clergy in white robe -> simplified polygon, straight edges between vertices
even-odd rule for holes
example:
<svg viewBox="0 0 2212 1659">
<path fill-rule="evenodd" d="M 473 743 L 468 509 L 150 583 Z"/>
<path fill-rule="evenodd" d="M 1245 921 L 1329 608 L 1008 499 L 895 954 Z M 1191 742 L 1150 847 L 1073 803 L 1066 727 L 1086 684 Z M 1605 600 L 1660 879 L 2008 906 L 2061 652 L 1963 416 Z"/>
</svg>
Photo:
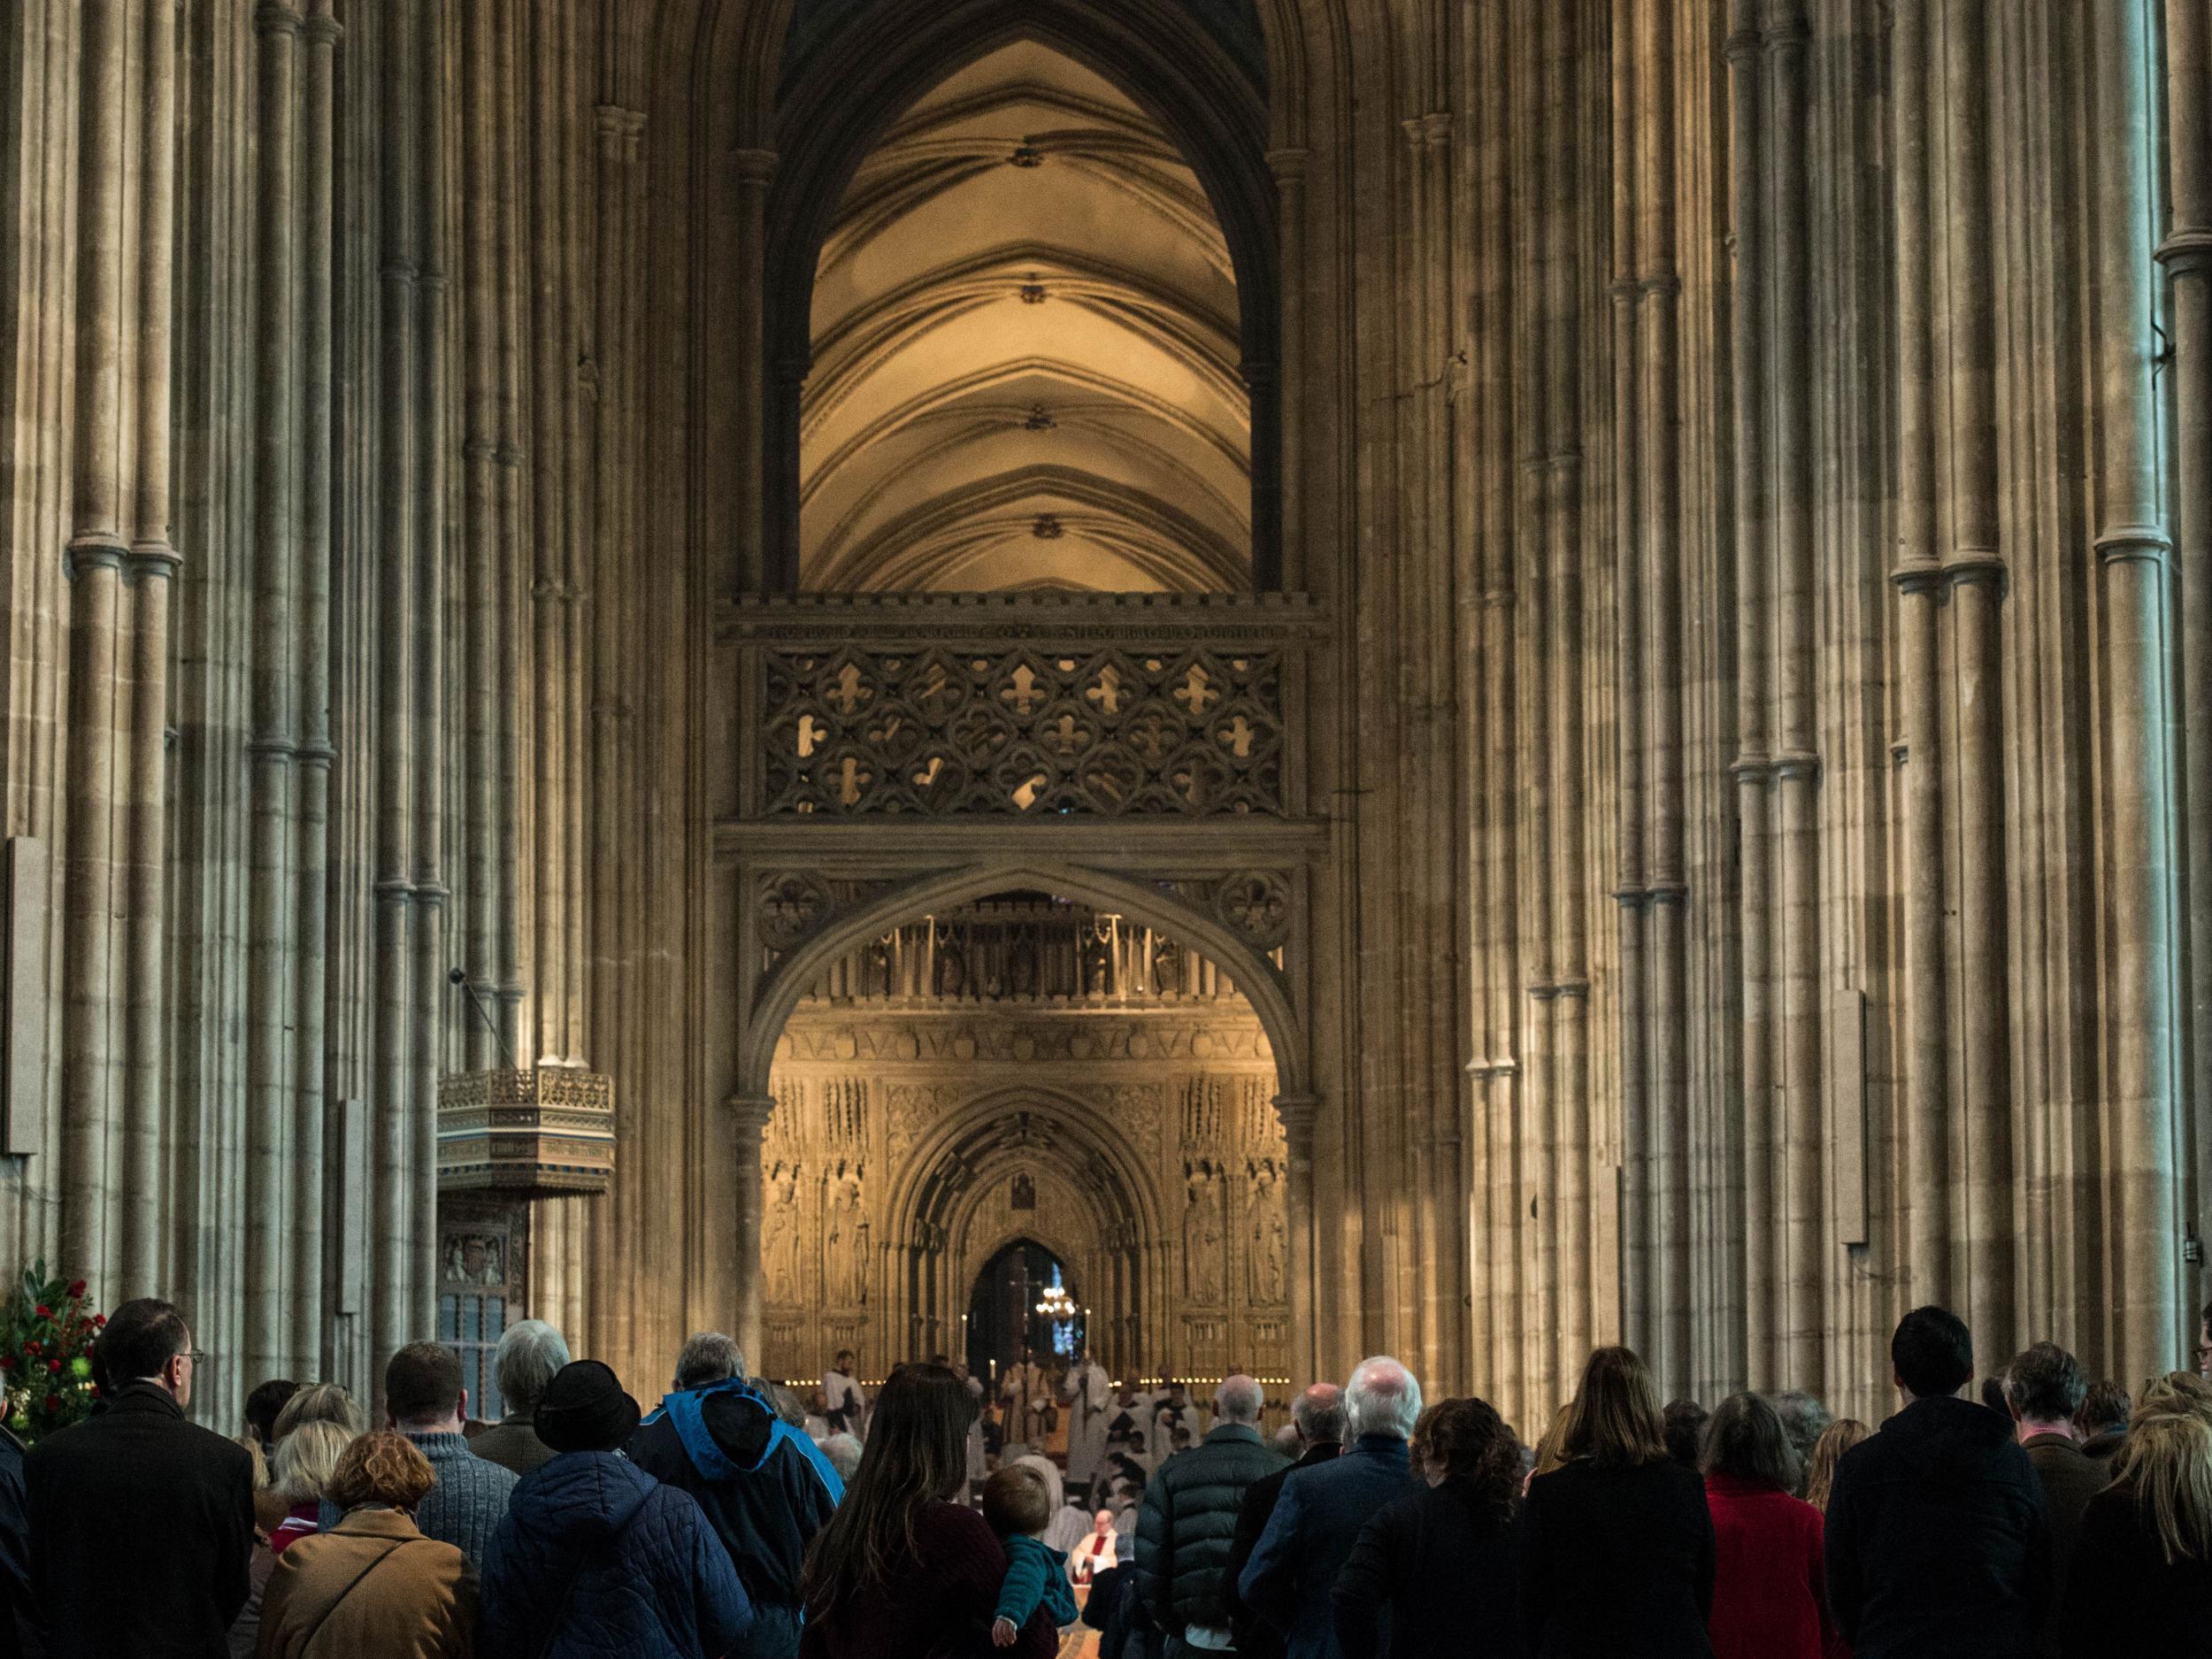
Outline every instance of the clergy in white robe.
<svg viewBox="0 0 2212 1659">
<path fill-rule="evenodd" d="M 985 1389 L 981 1379 L 970 1374 L 964 1366 L 957 1368 L 974 1404 L 974 1415 L 971 1422 L 966 1440 L 967 1478 L 972 1486 L 979 1485 L 986 1479 L 988 1472 L 983 1419 Z"/>
<path fill-rule="evenodd" d="M 1041 1451 L 1045 1442 L 1044 1409 L 1051 1404 L 1051 1382 L 1041 1363 L 1024 1358 L 1004 1368 L 1000 1374 L 998 1397 L 1002 1413 L 1002 1434 L 1008 1446 L 1018 1444 L 1030 1449 Z"/>
<path fill-rule="evenodd" d="M 1068 1473 L 1071 1484 L 1085 1488 L 1093 1479 L 1104 1451 L 1108 1421 L 1115 1413 L 1109 1376 L 1094 1358 L 1087 1354 L 1079 1357 L 1064 1376 L 1060 1392 L 1068 1411 Z"/>
<path fill-rule="evenodd" d="M 837 1353 L 831 1368 L 824 1374 L 822 1387 L 826 1407 L 826 1419 L 832 1432 L 843 1432 L 865 1440 L 866 1393 L 855 1374 L 856 1357 L 849 1349 Z"/>
</svg>

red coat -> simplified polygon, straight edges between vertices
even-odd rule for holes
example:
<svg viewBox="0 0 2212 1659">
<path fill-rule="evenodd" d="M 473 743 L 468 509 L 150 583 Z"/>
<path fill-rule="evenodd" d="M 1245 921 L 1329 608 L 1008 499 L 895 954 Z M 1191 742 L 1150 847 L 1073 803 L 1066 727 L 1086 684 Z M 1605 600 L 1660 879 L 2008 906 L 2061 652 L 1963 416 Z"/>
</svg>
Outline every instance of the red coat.
<svg viewBox="0 0 2212 1659">
<path fill-rule="evenodd" d="M 1707 1476 L 1708 1501 L 1716 1538 L 1716 1582 L 1709 1632 L 1716 1659 L 1822 1659 L 1829 1628 L 1823 1574 L 1823 1517 L 1818 1509 L 1775 1488 L 1717 1473 Z"/>
</svg>

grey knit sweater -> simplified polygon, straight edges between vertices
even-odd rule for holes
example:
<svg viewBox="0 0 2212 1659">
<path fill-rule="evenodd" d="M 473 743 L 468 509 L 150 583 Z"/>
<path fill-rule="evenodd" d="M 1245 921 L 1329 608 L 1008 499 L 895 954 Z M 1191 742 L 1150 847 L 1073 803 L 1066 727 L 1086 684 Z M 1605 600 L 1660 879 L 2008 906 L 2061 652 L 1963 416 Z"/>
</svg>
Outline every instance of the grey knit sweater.
<svg viewBox="0 0 2212 1659">
<path fill-rule="evenodd" d="M 510 1497 L 519 1478 L 511 1471 L 473 1455 L 465 1436 L 457 1432 L 410 1433 L 406 1436 L 432 1464 L 437 1484 L 417 1508 L 414 1521 L 423 1535 L 459 1548 L 472 1569 L 480 1567 L 483 1554 L 495 1528 L 507 1511 Z"/>
</svg>

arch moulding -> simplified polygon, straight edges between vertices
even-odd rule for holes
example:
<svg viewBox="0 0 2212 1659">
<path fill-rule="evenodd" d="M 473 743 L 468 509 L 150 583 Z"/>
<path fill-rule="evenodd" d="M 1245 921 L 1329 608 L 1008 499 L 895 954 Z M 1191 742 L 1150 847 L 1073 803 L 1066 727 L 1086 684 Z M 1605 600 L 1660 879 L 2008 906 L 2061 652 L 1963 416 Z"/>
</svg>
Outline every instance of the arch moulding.
<svg viewBox="0 0 2212 1659">
<path fill-rule="evenodd" d="M 1053 860 L 1007 857 L 984 860 L 915 879 L 837 916 L 784 956 L 757 987 L 739 1045 L 736 1091 L 741 1097 L 765 1098 L 781 1033 L 802 998 L 834 961 L 895 928 L 930 913 L 1013 889 L 1038 889 L 1120 913 L 1180 940 L 1225 971 L 1250 1003 L 1272 1049 L 1279 1098 L 1303 1098 L 1310 1090 L 1305 1033 L 1281 973 L 1270 960 L 1218 919 L 1158 887 L 1116 872 Z"/>
</svg>

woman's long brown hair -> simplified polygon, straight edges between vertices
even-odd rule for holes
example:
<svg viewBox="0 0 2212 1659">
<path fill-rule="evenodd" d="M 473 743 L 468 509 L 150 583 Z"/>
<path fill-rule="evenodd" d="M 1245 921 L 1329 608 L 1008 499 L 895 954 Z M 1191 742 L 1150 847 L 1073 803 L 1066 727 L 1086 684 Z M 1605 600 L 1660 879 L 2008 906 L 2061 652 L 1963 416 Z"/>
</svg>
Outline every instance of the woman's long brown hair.
<svg viewBox="0 0 2212 1659">
<path fill-rule="evenodd" d="M 1638 1355 L 1624 1347 L 1599 1348 L 1590 1356 L 1578 1393 L 1567 1409 L 1561 1450 L 1567 1460 L 1583 1457 L 1601 1467 L 1662 1462 L 1668 1458 L 1663 1412 L 1649 1372 Z"/>
<path fill-rule="evenodd" d="M 802 1598 L 809 1619 L 825 1619 L 846 1599 L 888 1580 L 896 1563 L 914 1551 L 914 1522 L 926 1502 L 951 1499 L 966 1482 L 966 1440 L 977 1408 L 965 1383 L 947 1366 L 918 1363 L 895 1368 L 878 1395 L 862 1460 L 842 1501 L 809 1551 L 802 1578 Z"/>
</svg>

